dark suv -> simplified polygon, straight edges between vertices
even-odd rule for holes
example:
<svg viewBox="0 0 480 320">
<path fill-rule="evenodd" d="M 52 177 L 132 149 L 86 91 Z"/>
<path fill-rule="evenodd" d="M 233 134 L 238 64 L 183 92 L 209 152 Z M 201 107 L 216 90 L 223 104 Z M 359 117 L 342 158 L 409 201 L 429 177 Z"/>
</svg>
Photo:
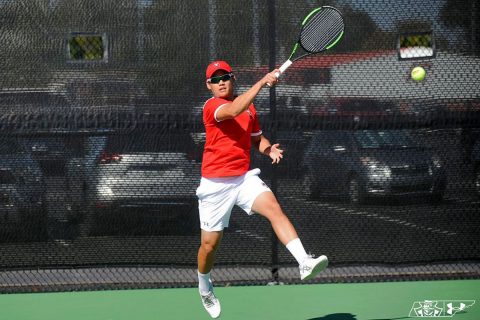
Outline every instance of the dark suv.
<svg viewBox="0 0 480 320">
<path fill-rule="evenodd" d="M 305 153 L 304 163 L 305 173 L 303 182 L 307 193 L 311 197 L 334 194 L 346 196 L 349 202 L 356 204 L 364 202 L 365 198 L 384 196 L 419 195 L 428 196 L 435 200 L 442 200 L 446 184 L 446 177 L 444 168 L 439 157 L 427 148 L 419 144 L 405 130 L 353 130 L 351 131 L 325 131 L 315 132 Z"/>
<path fill-rule="evenodd" d="M 296 179 L 301 175 L 303 156 L 307 142 L 307 138 L 302 133 L 295 131 L 278 131 L 274 140 L 271 140 L 270 132 L 266 132 L 266 136 L 273 143 L 279 143 L 282 150 L 284 150 L 284 156 L 279 164 L 273 165 L 271 159 L 260 153 L 252 147 L 252 167 L 258 167 L 261 169 L 263 177 L 269 177 L 272 175 L 272 171 L 275 166 L 277 178 Z"/>
</svg>

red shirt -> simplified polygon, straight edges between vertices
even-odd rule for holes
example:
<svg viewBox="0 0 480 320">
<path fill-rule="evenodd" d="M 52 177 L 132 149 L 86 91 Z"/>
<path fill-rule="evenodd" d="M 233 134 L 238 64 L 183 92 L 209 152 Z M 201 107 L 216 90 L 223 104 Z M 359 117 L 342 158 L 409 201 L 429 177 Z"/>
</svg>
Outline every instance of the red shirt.
<svg viewBox="0 0 480 320">
<path fill-rule="evenodd" d="M 251 104 L 246 111 L 234 118 L 221 121 L 215 120 L 215 113 L 222 105 L 232 102 L 224 99 L 214 97 L 207 100 L 203 108 L 203 120 L 206 132 L 206 139 L 202 164 L 202 176 L 208 178 L 213 178 L 244 175 L 250 168 L 250 160 L 251 137 L 261 135 L 262 133 L 254 106 Z"/>
</svg>

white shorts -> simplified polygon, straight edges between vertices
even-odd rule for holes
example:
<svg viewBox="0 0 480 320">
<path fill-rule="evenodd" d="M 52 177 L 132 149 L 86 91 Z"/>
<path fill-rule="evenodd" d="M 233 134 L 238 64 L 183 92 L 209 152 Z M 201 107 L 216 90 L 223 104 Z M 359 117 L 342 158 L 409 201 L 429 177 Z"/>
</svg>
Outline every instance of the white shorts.
<svg viewBox="0 0 480 320">
<path fill-rule="evenodd" d="M 230 216 L 234 205 L 236 205 L 243 209 L 249 215 L 253 214 L 252 210 L 252 206 L 257 196 L 266 191 L 271 191 L 269 187 L 257 176 L 260 174 L 260 169 L 254 169 L 241 176 L 224 178 L 206 178 L 202 177 L 200 184 L 196 191 L 199 204 L 200 228 L 206 231 L 221 231 L 229 225 Z"/>
</svg>

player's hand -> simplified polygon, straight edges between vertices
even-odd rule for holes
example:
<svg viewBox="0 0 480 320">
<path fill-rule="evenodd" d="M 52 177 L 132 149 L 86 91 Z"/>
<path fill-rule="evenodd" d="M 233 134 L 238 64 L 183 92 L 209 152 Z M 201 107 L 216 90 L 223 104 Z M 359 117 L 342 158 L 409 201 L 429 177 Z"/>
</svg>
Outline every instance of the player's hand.
<svg viewBox="0 0 480 320">
<path fill-rule="evenodd" d="M 272 145 L 271 145 L 270 149 L 269 156 L 272 160 L 272 164 L 278 164 L 283 157 L 283 150 L 279 148 L 279 144 L 277 143 Z"/>
<path fill-rule="evenodd" d="M 272 87 L 277 84 L 278 80 L 276 73 L 279 73 L 279 69 L 276 69 L 267 74 L 262 78 L 263 85 L 265 86 Z"/>
</svg>

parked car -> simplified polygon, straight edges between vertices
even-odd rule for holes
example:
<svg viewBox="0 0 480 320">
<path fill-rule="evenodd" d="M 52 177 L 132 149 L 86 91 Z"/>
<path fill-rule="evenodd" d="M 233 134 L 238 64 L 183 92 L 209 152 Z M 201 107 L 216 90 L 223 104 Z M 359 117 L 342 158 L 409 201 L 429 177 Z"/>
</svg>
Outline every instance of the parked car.
<svg viewBox="0 0 480 320">
<path fill-rule="evenodd" d="M 21 138 L 15 137 L 2 137 L 0 143 L 0 225 L 2 228 L 23 226 L 23 231 L 32 233 L 26 236 L 34 236 L 36 232 L 39 234 L 43 225 L 39 223 L 42 222 L 45 216 L 43 197 L 44 182 L 42 173 L 38 165 L 31 155 L 25 148 L 21 141 Z"/>
<path fill-rule="evenodd" d="M 106 227 L 114 227 L 115 222 L 128 226 L 129 221 L 138 220 L 142 218 L 154 221 L 176 221 L 186 227 L 197 227 L 198 216 L 192 212 L 197 205 L 197 199 L 195 193 L 200 177 L 200 162 L 196 161 L 197 157 L 192 138 L 189 134 L 175 134 L 147 133 L 147 131 L 139 131 L 126 134 L 115 134 L 90 138 L 89 149 L 85 158 L 87 177 L 86 197 L 89 204 L 88 217 L 84 223 L 86 227 L 99 224 Z"/>
<path fill-rule="evenodd" d="M 52 78 L 55 80 L 48 84 L 48 87 L 56 92 L 62 92 L 68 99 L 74 108 L 85 109 L 89 112 L 105 110 L 113 110 L 116 112 L 129 112 L 134 111 L 138 99 L 146 94 L 145 89 L 141 84 L 136 74 L 131 72 L 120 72 L 117 70 L 114 72 L 105 71 L 81 70 L 75 70 L 67 71 L 63 70 L 54 74 Z"/>
<path fill-rule="evenodd" d="M 480 198 L 480 128 L 463 127 L 456 132 L 460 132 L 460 144 L 462 148 L 463 157 L 463 161 L 466 165 L 467 162 L 471 167 L 472 171 L 468 171 L 467 175 L 473 179 L 473 186 L 475 194 Z"/>
<path fill-rule="evenodd" d="M 34 158 L 39 164 L 43 172 L 47 176 L 65 176 L 67 173 L 67 168 L 71 159 L 77 157 L 82 157 L 83 149 L 83 137 L 79 135 L 74 135 L 66 133 L 51 133 L 49 134 L 38 135 L 27 137 L 26 142 L 27 146 L 31 151 Z"/>
<path fill-rule="evenodd" d="M 400 116 L 407 120 L 414 121 L 417 123 L 423 123 L 428 124 L 434 121 L 441 121 L 441 120 L 449 117 L 449 111 L 446 106 L 446 105 L 435 100 L 430 100 L 414 99 L 412 100 L 404 100 L 400 102 L 398 108 Z"/>
<path fill-rule="evenodd" d="M 385 101 L 374 99 L 352 99 L 346 98 L 344 99 L 333 99 L 329 102 L 319 106 L 312 108 L 312 116 L 331 116 L 351 118 L 356 119 L 385 117 L 391 115 L 397 110 L 395 101 L 385 100 Z"/>
<path fill-rule="evenodd" d="M 260 168 L 264 177 L 270 177 L 273 169 L 275 167 L 277 178 L 284 179 L 297 179 L 301 177 L 302 169 L 303 156 L 308 139 L 304 136 L 302 132 L 296 131 L 278 131 L 276 134 L 275 140 L 272 140 L 271 132 L 265 132 L 265 136 L 273 143 L 279 143 L 282 150 L 284 150 L 284 156 L 279 164 L 273 165 L 271 159 L 263 154 L 259 153 L 256 149 L 252 148 L 252 162 L 251 166 Z"/>
<path fill-rule="evenodd" d="M 321 195 L 329 195 L 333 194 L 345 196 L 350 203 L 359 204 L 371 197 L 417 195 L 428 196 L 436 200 L 442 200 L 446 184 L 446 176 L 443 164 L 439 157 L 426 147 L 419 144 L 404 130 L 368 130 L 336 131 L 316 131 L 305 153 L 304 162 L 305 173 L 303 182 L 308 195 L 313 197 Z"/>
<path fill-rule="evenodd" d="M 60 110 L 63 112 L 70 109 L 71 105 L 69 100 L 65 93 L 52 90 L 47 88 L 43 89 L 31 88 L 9 88 L 0 90 L 0 111 L 3 113 L 18 114 L 25 113 L 34 114 L 51 112 Z"/>
</svg>

